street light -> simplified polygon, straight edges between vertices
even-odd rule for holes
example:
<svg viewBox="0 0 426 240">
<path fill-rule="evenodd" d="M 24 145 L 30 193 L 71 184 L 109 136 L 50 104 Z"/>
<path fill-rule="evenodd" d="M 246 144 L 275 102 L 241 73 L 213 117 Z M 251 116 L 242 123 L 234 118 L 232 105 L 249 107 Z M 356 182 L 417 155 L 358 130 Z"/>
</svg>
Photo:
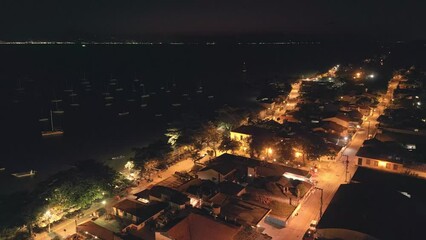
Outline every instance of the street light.
<svg viewBox="0 0 426 240">
<path fill-rule="evenodd" d="M 266 149 L 267 154 L 267 158 L 270 159 L 270 157 L 273 152 L 272 147 L 271 149 L 270 147 Z"/>
<path fill-rule="evenodd" d="M 100 203 L 102 203 L 102 205 L 106 205 L 106 200 L 104 200 Z"/>
</svg>

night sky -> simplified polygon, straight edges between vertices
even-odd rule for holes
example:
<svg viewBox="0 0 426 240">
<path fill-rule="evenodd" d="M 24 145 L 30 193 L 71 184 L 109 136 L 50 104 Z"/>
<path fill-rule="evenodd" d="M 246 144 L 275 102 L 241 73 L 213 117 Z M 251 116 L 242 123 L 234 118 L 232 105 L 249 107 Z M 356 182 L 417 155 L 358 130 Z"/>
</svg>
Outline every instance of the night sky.
<svg viewBox="0 0 426 240">
<path fill-rule="evenodd" d="M 119 1 L 105 0 L 101 1 L 89 0 L 82 1 L 40 0 L 0 0 L 0 40 L 55 39 L 96 37 L 105 38 L 123 36 L 134 37 L 141 39 L 150 36 L 170 37 L 175 36 L 270 35 L 301 35 L 330 37 L 355 36 L 362 38 L 405 40 L 426 39 L 425 25 L 426 21 L 426 1 L 399 1 L 391 0 L 385 1 L 363 0 L 294 0 L 266 1 L 234 0 L 218 1 L 208 0 L 186 1 L 182 0 L 164 1 L 159 0 Z"/>
</svg>

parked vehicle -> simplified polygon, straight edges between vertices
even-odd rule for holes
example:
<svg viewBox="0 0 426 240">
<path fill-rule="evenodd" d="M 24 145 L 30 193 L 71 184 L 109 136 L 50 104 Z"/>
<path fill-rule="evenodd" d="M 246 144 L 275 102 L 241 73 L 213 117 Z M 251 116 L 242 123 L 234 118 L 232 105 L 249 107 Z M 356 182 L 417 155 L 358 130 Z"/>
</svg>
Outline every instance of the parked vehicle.
<svg viewBox="0 0 426 240">
<path fill-rule="evenodd" d="M 312 220 L 310 224 L 309 229 L 310 230 L 314 232 L 316 232 L 317 220 Z"/>
<path fill-rule="evenodd" d="M 309 228 L 305 233 L 302 239 L 305 240 L 316 240 L 315 234 L 316 233 L 311 230 Z"/>
</svg>

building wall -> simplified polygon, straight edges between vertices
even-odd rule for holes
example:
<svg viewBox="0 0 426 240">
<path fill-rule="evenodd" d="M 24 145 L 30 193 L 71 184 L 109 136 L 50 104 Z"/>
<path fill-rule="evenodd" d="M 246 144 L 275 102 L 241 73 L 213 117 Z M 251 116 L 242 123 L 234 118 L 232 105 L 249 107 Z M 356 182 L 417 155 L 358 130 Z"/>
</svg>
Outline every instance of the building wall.
<svg viewBox="0 0 426 240">
<path fill-rule="evenodd" d="M 367 158 L 363 157 L 358 157 L 356 161 L 356 165 L 361 166 L 377 169 L 400 173 L 404 171 L 404 168 L 402 164 L 390 162 L 385 160 Z"/>
</svg>

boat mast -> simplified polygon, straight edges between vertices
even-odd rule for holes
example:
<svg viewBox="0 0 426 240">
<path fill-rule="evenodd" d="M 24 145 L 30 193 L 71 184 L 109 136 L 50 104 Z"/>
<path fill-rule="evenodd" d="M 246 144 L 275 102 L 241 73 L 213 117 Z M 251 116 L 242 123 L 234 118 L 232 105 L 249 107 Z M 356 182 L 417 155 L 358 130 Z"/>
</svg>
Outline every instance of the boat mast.
<svg viewBox="0 0 426 240">
<path fill-rule="evenodd" d="M 51 131 L 55 130 L 53 128 L 53 115 L 52 110 L 50 110 L 51 124 Z"/>
</svg>

